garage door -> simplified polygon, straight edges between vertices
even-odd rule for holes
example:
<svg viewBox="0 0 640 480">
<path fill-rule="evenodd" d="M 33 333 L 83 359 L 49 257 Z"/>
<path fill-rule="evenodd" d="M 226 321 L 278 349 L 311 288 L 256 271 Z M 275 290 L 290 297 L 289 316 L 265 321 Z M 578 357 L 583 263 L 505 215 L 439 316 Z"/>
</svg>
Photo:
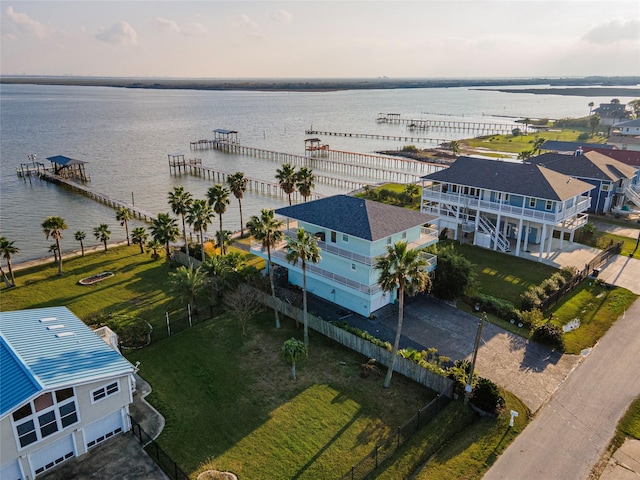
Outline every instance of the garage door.
<svg viewBox="0 0 640 480">
<path fill-rule="evenodd" d="M 21 480 L 23 479 L 18 462 L 18 460 L 2 465 L 0 468 L 0 480 Z"/>
<path fill-rule="evenodd" d="M 52 444 L 42 448 L 29 455 L 31 465 L 36 475 L 37 475 L 75 456 L 72 435 L 68 435 Z"/>
<path fill-rule="evenodd" d="M 123 431 L 122 418 L 120 411 L 117 411 L 110 415 L 87 426 L 84 432 L 84 436 L 86 443 L 86 447 L 90 448 L 115 435 Z"/>
</svg>

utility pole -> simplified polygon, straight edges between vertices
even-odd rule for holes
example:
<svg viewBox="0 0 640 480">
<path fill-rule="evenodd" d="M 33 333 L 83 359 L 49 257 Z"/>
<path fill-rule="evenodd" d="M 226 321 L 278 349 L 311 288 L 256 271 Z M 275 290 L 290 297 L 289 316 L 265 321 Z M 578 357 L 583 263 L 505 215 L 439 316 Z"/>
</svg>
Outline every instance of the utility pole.
<svg viewBox="0 0 640 480">
<path fill-rule="evenodd" d="M 481 335 L 484 323 L 486 319 L 486 313 L 482 312 L 480 320 L 478 324 L 478 328 L 473 351 L 472 361 L 470 366 L 470 370 L 467 383 L 465 387 L 465 392 L 464 405 L 468 404 L 472 390 L 472 383 L 475 366 L 479 345 L 481 339 Z"/>
</svg>

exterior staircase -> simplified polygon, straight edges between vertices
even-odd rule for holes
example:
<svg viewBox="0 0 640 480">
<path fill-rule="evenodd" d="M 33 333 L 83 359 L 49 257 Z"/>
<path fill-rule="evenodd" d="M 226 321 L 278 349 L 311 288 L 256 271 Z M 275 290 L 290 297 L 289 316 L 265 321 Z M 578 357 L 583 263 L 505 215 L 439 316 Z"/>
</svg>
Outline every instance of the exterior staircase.
<svg viewBox="0 0 640 480">
<path fill-rule="evenodd" d="M 491 239 L 497 247 L 497 249 L 503 252 L 510 252 L 510 242 L 501 232 L 497 231 L 495 225 L 487 218 L 481 215 L 479 217 L 479 228 L 484 234 L 490 235 Z"/>
<path fill-rule="evenodd" d="M 628 201 L 632 203 L 638 207 L 640 207 L 640 186 L 636 185 L 637 186 L 628 186 L 625 190 L 625 197 L 626 197 Z"/>
</svg>

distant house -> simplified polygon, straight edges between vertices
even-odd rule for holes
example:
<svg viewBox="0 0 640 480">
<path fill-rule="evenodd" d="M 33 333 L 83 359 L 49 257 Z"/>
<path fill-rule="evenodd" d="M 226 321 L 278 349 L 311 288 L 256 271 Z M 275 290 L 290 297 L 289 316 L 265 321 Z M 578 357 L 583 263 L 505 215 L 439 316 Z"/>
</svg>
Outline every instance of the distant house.
<svg viewBox="0 0 640 480">
<path fill-rule="evenodd" d="M 397 295 L 384 293 L 378 284 L 379 272 L 374 269 L 376 258 L 386 253 L 386 247 L 398 241 L 406 241 L 411 249 L 419 249 L 438 242 L 437 229 L 424 226 L 436 220 L 433 216 L 411 210 L 345 195 L 339 195 L 277 209 L 276 214 L 286 218 L 286 236 L 294 237 L 299 227 L 317 238 L 322 258 L 319 264 L 307 264 L 307 291 L 315 295 L 366 317 L 383 306 L 395 301 Z M 303 282 L 300 261 L 294 266 L 286 261 L 287 243 L 282 242 L 271 254 L 274 263 L 287 269 L 289 283 L 301 287 Z M 436 268 L 436 256 L 424 253 L 430 272 Z M 266 254 L 257 242 L 251 245 L 251 252 L 266 258 Z"/>
<path fill-rule="evenodd" d="M 600 125 L 611 126 L 624 120 L 628 119 L 630 112 L 625 104 L 621 103 L 602 103 L 592 113 L 600 115 Z"/>
<path fill-rule="evenodd" d="M 589 193 L 594 186 L 536 164 L 481 159 L 463 156 L 458 158 L 449 168 L 423 177 L 422 212 L 438 216 L 441 227 L 452 229 L 456 240 L 462 235 L 472 237 L 473 244 L 503 252 L 515 251 L 516 256 L 537 244 L 540 262 L 545 251 L 550 255 L 554 233 L 559 233 L 561 246 L 566 236 L 572 241 L 576 230 L 587 223 L 588 217 L 585 213 L 590 204 Z"/>
<path fill-rule="evenodd" d="M 640 151 L 640 119 L 634 119 L 620 122 L 613 124 L 609 138 L 607 139 L 607 143 L 623 150 L 627 150 Z"/>
<path fill-rule="evenodd" d="M 83 455 L 92 447 L 130 428 L 128 414 L 134 388 L 134 367 L 115 349 L 110 346 L 65 307 L 0 312 L 0 478 L 4 480 L 31 479 L 71 458 Z"/>
<path fill-rule="evenodd" d="M 564 153 L 572 154 L 581 149 L 585 150 L 588 149 L 614 149 L 615 146 L 606 144 L 596 143 L 572 142 L 564 141 L 546 140 L 540 149 L 547 152 Z"/>
<path fill-rule="evenodd" d="M 606 213 L 615 208 L 621 208 L 628 200 L 640 207 L 640 192 L 636 190 L 640 173 L 638 168 L 618 161 L 610 157 L 594 151 L 584 152 L 578 151 L 579 154 L 572 155 L 548 153 L 529 159 L 531 163 L 542 166 L 588 183 L 595 187 L 591 194 L 591 203 L 588 210 L 598 213 Z"/>
</svg>

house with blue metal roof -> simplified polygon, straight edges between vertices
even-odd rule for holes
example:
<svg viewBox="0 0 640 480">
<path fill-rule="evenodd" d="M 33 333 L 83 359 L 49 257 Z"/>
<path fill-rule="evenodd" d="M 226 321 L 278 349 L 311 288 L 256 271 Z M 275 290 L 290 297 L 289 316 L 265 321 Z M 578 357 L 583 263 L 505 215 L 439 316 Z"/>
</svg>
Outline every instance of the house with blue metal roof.
<svg viewBox="0 0 640 480">
<path fill-rule="evenodd" d="M 89 449 L 113 436 L 130 429 L 129 406 L 133 399 L 135 369 L 119 352 L 100 338 L 66 307 L 52 307 L 0 313 L 0 479 L 31 479 L 69 459 L 86 453 Z"/>
<path fill-rule="evenodd" d="M 535 245 L 539 251 L 538 261 L 542 261 L 544 252 L 550 256 L 554 234 L 560 238 L 559 249 L 566 237 L 571 243 L 576 230 L 587 223 L 590 200 L 589 194 L 594 186 L 572 177 L 535 164 L 484 159 L 461 156 L 448 168 L 423 177 L 421 210 L 425 213 L 438 216 L 441 228 L 451 229 L 456 240 L 463 236 L 476 245 L 502 252 L 513 252 L 518 256 L 523 252 L 528 252 Z"/>
<path fill-rule="evenodd" d="M 438 242 L 438 228 L 429 225 L 436 220 L 434 216 L 407 209 L 346 195 L 337 195 L 278 209 L 274 213 L 286 219 L 286 237 L 295 237 L 299 227 L 315 236 L 321 251 L 320 263 L 306 265 L 307 288 L 308 292 L 364 316 L 368 316 L 383 306 L 395 301 L 397 295 L 383 292 L 378 283 L 379 272 L 374 269 L 376 258 L 387 253 L 386 247 L 398 241 L 406 241 L 410 249 L 420 249 Z M 272 261 L 287 270 L 288 280 L 291 285 L 303 286 L 303 279 L 300 261 L 295 266 L 286 261 L 287 243 L 284 241 L 271 251 Z M 427 270 L 432 271 L 436 268 L 437 259 L 435 255 L 423 253 L 428 263 Z M 251 252 L 266 258 L 266 252 L 262 250 L 259 241 L 251 244 Z"/>
</svg>

